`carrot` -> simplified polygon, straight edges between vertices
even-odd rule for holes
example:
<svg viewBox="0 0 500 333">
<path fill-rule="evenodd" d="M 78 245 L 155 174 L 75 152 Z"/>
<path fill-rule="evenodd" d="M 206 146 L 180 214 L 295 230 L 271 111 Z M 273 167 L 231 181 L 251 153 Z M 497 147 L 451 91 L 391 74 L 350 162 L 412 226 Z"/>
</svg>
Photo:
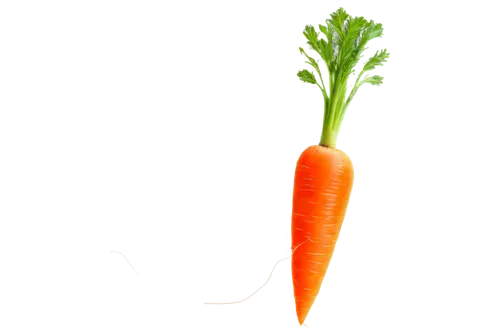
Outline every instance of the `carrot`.
<svg viewBox="0 0 500 333">
<path fill-rule="evenodd" d="M 338 146 L 340 133 L 346 113 L 362 87 L 368 86 L 381 87 L 385 81 L 383 74 L 377 74 L 376 70 L 388 61 L 392 54 L 385 45 L 380 47 L 368 57 L 369 43 L 385 36 L 385 25 L 380 21 L 361 15 L 355 16 L 341 6 L 323 18 L 320 24 L 305 24 L 303 29 L 304 45 L 297 46 L 297 51 L 305 59 L 303 68 L 295 74 L 301 84 L 318 88 L 322 106 L 319 141 L 305 147 L 296 157 L 292 176 L 289 211 L 290 233 L 288 240 L 288 252 L 273 263 L 272 270 L 262 284 L 242 298 L 215 302 L 203 302 L 206 307 L 223 307 L 239 305 L 251 299 L 268 285 L 281 263 L 289 261 L 289 274 L 291 285 L 292 310 L 298 327 L 308 327 L 307 321 L 320 295 L 337 248 L 354 193 L 356 178 L 356 170 L 352 157 Z"/>
<path fill-rule="evenodd" d="M 308 148 L 302 153 L 297 164 L 294 187 L 292 223 L 292 248 L 305 241 L 309 240 L 296 250 L 292 258 L 292 272 L 296 305 L 296 310 L 299 322 L 302 325 L 318 293 L 334 250 L 347 207 L 353 182 L 353 168 L 349 157 L 341 151 L 327 147 L 316 145 Z"/>
<path fill-rule="evenodd" d="M 384 37 L 385 25 L 380 21 L 360 15 L 354 15 L 342 7 L 334 9 L 317 24 L 305 24 L 303 28 L 304 45 L 297 46 L 298 53 L 304 57 L 304 67 L 296 73 L 298 79 L 302 84 L 318 88 L 322 104 L 320 137 L 318 143 L 308 145 L 298 154 L 294 164 L 291 186 L 290 205 L 290 227 L 289 248 L 294 248 L 303 243 L 294 253 L 289 264 L 290 287 L 293 311 L 297 326 L 304 327 L 320 295 L 337 248 L 351 203 L 356 181 L 356 170 L 352 157 L 338 146 L 339 138 L 345 115 L 361 87 L 368 86 L 381 87 L 385 81 L 384 76 L 374 72 L 391 58 L 391 52 L 385 47 L 380 47 L 370 56 L 365 58 L 371 42 Z"/>
</svg>

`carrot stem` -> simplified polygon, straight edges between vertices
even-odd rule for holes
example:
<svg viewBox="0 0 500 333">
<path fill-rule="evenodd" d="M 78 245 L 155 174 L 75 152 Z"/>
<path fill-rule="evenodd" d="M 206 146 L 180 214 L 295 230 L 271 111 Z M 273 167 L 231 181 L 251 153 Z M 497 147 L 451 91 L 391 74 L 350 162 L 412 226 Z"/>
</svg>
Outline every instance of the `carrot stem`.
<svg viewBox="0 0 500 333">
<path fill-rule="evenodd" d="M 330 91 L 330 96 L 324 96 L 325 105 L 322 134 L 319 145 L 332 148 L 335 148 L 342 119 L 339 116 L 339 110 L 343 109 L 345 97 L 345 83 L 341 80 L 341 76 L 339 73 L 331 72 L 329 74 L 330 79 L 329 83 L 332 88 Z"/>
<path fill-rule="evenodd" d="M 322 38 L 312 25 L 307 25 L 303 32 L 308 41 L 309 46 L 320 55 L 325 64 L 328 71 L 329 84 L 328 90 L 324 83 L 322 75 L 317 61 L 311 57 L 302 48 L 298 49 L 307 59 L 306 63 L 310 65 L 315 69 L 319 76 L 321 84 L 317 81 L 313 71 L 301 70 L 297 74 L 301 81 L 316 85 L 321 89 L 325 102 L 323 126 L 320 145 L 326 147 L 335 148 L 340 127 L 347 108 L 360 86 L 366 83 L 377 85 L 382 84 L 383 78 L 378 75 L 361 77 L 367 72 L 383 64 L 390 55 L 385 49 L 376 52 L 363 66 L 350 93 L 347 95 L 347 86 L 350 75 L 355 73 L 354 68 L 359 61 L 368 41 L 374 38 L 381 37 L 383 30 L 382 25 L 367 20 L 362 17 L 353 17 L 348 14 L 341 8 L 330 15 L 331 19 L 326 20 L 327 26 L 319 25 L 320 33 L 324 34 L 326 40 Z"/>
</svg>

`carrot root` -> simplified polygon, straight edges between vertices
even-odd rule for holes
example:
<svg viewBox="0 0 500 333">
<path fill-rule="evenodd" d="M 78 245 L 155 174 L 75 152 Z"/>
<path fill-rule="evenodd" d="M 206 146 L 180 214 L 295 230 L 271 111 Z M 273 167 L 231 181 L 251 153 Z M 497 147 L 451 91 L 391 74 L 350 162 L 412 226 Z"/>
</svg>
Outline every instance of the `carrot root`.
<svg viewBox="0 0 500 333">
<path fill-rule="evenodd" d="M 132 261 L 118 248 L 112 248 L 111 251 L 108 252 L 109 255 L 114 256 L 119 256 L 119 257 L 124 259 L 130 267 L 132 269 L 132 273 L 134 273 L 140 280 L 141 276 L 139 273 L 139 272 Z"/>
<path fill-rule="evenodd" d="M 289 261 L 292 257 L 293 253 L 303 244 L 306 242 L 304 241 L 298 245 L 293 251 L 287 250 L 283 256 L 274 261 L 271 268 L 271 272 L 267 276 L 265 280 L 250 293 L 244 297 L 240 298 L 241 299 L 228 300 L 217 302 L 208 302 L 206 301 L 202 304 L 206 307 L 225 307 L 238 305 L 243 304 L 252 299 L 256 295 L 262 291 L 271 281 L 278 270 L 279 269 L 279 265 Z"/>
<path fill-rule="evenodd" d="M 297 163 L 294 185 L 292 217 L 292 247 L 306 240 L 311 240 L 292 255 L 292 274 L 297 317 L 301 326 L 310 310 L 318 294 L 334 251 L 346 211 L 353 182 L 353 170 L 351 161 L 345 153 L 337 149 L 316 145 L 308 148 L 301 155 Z"/>
</svg>

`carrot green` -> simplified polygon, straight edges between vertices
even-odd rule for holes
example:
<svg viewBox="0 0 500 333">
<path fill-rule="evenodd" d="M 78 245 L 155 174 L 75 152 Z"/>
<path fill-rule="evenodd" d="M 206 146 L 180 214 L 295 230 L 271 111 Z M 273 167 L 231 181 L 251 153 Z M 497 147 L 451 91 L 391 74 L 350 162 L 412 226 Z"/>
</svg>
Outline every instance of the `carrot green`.
<svg viewBox="0 0 500 333">
<path fill-rule="evenodd" d="M 298 49 L 307 59 L 306 63 L 311 65 L 318 74 L 319 83 L 312 71 L 302 70 L 297 74 L 302 81 L 316 85 L 321 89 L 324 101 L 324 110 L 323 127 L 320 145 L 335 148 L 337 138 L 346 109 L 361 86 L 366 83 L 377 85 L 382 84 L 383 77 L 377 75 L 369 76 L 364 74 L 383 64 L 390 55 L 385 49 L 378 51 L 365 63 L 356 80 L 349 94 L 347 94 L 347 84 L 350 75 L 355 73 L 354 68 L 358 63 L 360 59 L 368 41 L 377 37 L 381 37 L 383 32 L 382 24 L 369 21 L 362 17 L 353 17 L 347 14 L 345 9 L 341 8 L 330 15 L 330 19 L 326 19 L 326 25 L 319 25 L 319 33 L 310 25 L 305 27 L 304 34 L 308 41 L 309 46 L 320 55 L 328 70 L 328 87 L 325 86 L 318 62 L 307 54 L 302 47 Z M 320 37 L 321 32 L 326 39 Z"/>
</svg>

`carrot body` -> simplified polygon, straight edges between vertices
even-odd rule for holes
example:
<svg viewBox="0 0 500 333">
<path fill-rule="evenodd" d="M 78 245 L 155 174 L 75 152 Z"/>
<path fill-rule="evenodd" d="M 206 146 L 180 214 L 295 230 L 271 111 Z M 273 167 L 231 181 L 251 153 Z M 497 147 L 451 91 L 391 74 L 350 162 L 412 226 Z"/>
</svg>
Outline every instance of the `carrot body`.
<svg viewBox="0 0 500 333">
<path fill-rule="evenodd" d="M 297 316 L 300 324 L 302 325 L 319 292 L 324 277 L 333 254 L 346 211 L 353 183 L 353 167 L 350 159 L 345 153 L 337 149 L 319 145 L 315 145 L 307 148 L 301 155 L 296 165 L 293 195 L 292 224 L 292 249 L 298 248 L 293 252 L 292 261 L 292 273 Z"/>
</svg>

